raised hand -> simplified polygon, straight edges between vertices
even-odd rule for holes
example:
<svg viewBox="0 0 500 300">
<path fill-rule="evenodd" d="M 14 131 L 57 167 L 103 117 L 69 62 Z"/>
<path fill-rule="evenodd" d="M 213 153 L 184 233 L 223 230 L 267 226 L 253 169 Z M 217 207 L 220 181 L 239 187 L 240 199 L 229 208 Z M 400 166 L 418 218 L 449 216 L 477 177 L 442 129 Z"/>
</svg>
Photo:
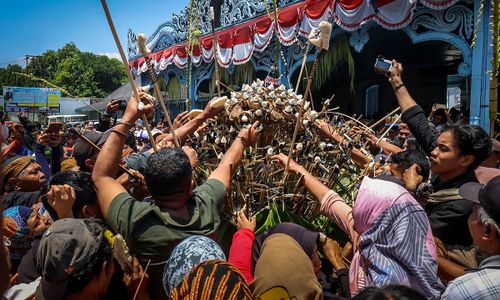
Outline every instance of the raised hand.
<svg viewBox="0 0 500 300">
<path fill-rule="evenodd" d="M 325 137 L 326 138 L 331 138 L 334 132 L 334 131 L 330 125 L 330 124 L 325 121 L 321 120 L 316 120 L 314 123 L 314 124 L 319 131 L 321 135 Z"/>
<path fill-rule="evenodd" d="M 152 112 L 153 112 L 154 108 L 154 104 L 152 98 L 149 94 L 143 92 L 139 92 L 140 101 L 144 104 L 141 110 L 139 110 L 139 103 L 133 95 L 128 102 L 126 109 L 122 118 L 122 122 L 127 122 L 132 124 L 144 114 L 147 115 Z"/>
<path fill-rule="evenodd" d="M 409 190 L 415 190 L 419 184 L 423 181 L 423 176 L 419 175 L 421 171 L 420 168 L 417 164 L 413 164 L 410 168 L 406 169 L 403 174 L 403 179 L 405 183 L 406 188 Z"/>
<path fill-rule="evenodd" d="M 246 146 L 250 146 L 255 145 L 256 141 L 257 142 L 260 131 L 258 128 L 259 124 L 259 121 L 257 121 L 254 123 L 249 127 L 241 129 L 238 135 L 238 138 L 241 138 Z"/>
<path fill-rule="evenodd" d="M 76 198 L 76 194 L 73 188 L 66 184 L 64 185 L 52 185 L 51 188 L 47 194 L 47 200 L 51 207 L 55 210 L 57 214 L 60 219 L 67 218 L 73 218 L 73 213 L 72 208 Z"/>
<path fill-rule="evenodd" d="M 299 164 L 292 159 L 290 159 L 289 167 L 288 172 L 292 174 L 297 174 L 301 172 L 301 171 L 305 169 Z M 283 168 L 286 168 L 287 161 L 289 157 L 283 154 L 279 154 L 271 157 L 272 160 L 278 161 Z"/>
<path fill-rule="evenodd" d="M 243 228 L 251 230 L 253 232 L 255 231 L 256 227 L 256 220 L 255 216 L 251 217 L 250 220 L 247 218 L 244 212 L 245 210 L 245 206 L 244 208 L 237 212 L 236 216 L 237 224 L 237 228 L 239 229 L 243 229 Z"/>
</svg>

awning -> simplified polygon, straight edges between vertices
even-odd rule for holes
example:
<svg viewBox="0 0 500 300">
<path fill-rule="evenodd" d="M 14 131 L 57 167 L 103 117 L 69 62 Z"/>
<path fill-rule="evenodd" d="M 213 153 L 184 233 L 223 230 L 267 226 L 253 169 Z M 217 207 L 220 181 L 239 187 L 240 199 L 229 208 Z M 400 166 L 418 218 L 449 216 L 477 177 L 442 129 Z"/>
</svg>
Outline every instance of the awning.
<svg viewBox="0 0 500 300">
<path fill-rule="evenodd" d="M 308 0 L 278 10 L 278 19 L 274 21 L 274 13 L 270 16 L 266 14 L 225 30 L 217 32 L 213 35 L 200 37 L 200 44 L 193 49 L 192 62 L 197 66 L 204 62 L 209 64 L 214 58 L 214 48 L 217 55 L 217 62 L 222 67 L 227 68 L 232 64 L 237 65 L 246 63 L 251 57 L 254 51 L 261 52 L 265 50 L 269 44 L 272 36 L 276 34 L 282 44 L 288 46 L 296 43 L 299 36 L 307 37 L 312 29 L 316 29 L 321 21 L 326 20 L 334 23 L 346 30 L 351 31 L 358 29 L 368 22 L 374 21 L 384 28 L 391 30 L 399 29 L 410 24 L 417 0 Z M 188 61 L 185 42 L 151 54 L 153 64 L 156 72 L 159 73 L 173 63 L 179 68 L 185 68 Z M 423 5 L 436 10 L 448 8 L 458 0 L 419 0 Z M 130 69 L 139 74 L 148 70 L 143 57 L 129 62 Z"/>
</svg>

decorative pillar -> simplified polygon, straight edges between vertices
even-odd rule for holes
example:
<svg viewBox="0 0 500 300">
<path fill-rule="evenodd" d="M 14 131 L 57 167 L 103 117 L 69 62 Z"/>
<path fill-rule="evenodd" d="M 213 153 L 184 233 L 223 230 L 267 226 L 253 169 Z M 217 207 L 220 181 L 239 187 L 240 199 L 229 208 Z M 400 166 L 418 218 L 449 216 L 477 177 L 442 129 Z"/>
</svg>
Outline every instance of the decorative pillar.
<svg viewBox="0 0 500 300">
<path fill-rule="evenodd" d="M 475 24 L 478 24 L 475 43 L 472 54 L 471 96 L 470 105 L 470 123 L 478 125 L 488 132 L 490 132 L 489 107 L 489 96 L 490 88 L 489 83 L 490 79 L 492 52 L 492 37 L 490 34 L 490 26 L 489 22 L 491 13 L 491 2 L 488 0 L 474 0 L 474 14 Z M 483 4 L 484 6 L 482 16 L 480 11 Z"/>
</svg>

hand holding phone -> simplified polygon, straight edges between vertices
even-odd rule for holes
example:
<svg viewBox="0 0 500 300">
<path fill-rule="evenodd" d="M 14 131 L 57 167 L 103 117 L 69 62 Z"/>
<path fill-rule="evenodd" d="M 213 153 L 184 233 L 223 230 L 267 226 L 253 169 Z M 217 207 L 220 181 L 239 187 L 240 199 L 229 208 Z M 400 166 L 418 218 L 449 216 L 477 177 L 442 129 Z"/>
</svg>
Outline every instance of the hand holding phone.
<svg viewBox="0 0 500 300">
<path fill-rule="evenodd" d="M 383 56 L 378 56 L 376 59 L 374 67 L 375 71 L 382 74 L 386 74 L 391 72 L 392 68 L 392 61 L 390 60 L 385 59 Z"/>
<path fill-rule="evenodd" d="M 44 132 L 47 133 L 55 133 L 59 134 L 62 129 L 63 129 L 64 125 L 64 123 L 60 122 L 52 122 L 50 123 L 49 123 L 47 128 L 46 128 Z"/>
</svg>

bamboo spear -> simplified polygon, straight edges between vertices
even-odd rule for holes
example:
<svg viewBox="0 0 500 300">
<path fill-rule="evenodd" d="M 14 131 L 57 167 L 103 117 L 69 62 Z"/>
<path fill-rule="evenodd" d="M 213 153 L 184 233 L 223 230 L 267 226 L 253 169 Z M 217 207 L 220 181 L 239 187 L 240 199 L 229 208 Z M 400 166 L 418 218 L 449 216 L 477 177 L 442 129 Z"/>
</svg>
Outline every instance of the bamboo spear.
<svg viewBox="0 0 500 300">
<path fill-rule="evenodd" d="M 400 107 L 398 107 L 391 112 L 373 124 L 368 128 L 373 129 L 379 125 L 383 122 L 384 122 L 386 118 L 391 116 L 396 113 L 400 110 Z"/>
<path fill-rule="evenodd" d="M 139 51 L 141 52 L 145 59 L 148 69 L 148 71 L 154 86 L 154 90 L 156 97 L 160 103 L 162 109 L 169 128 L 173 137 L 175 146 L 180 149 L 180 143 L 176 136 L 174 127 L 171 121 L 169 111 L 165 105 L 164 100 L 160 88 L 158 84 L 158 78 L 151 64 L 149 56 L 150 51 L 147 47 L 146 42 L 146 38 L 144 34 L 139 34 L 137 39 Z"/>
<path fill-rule="evenodd" d="M 101 148 L 95 144 L 81 133 L 77 130 L 73 128 L 69 128 L 68 131 L 69 132 L 74 135 L 76 135 L 81 139 L 95 150 L 99 152 L 101 151 Z M 136 175 L 131 172 L 131 171 L 120 164 L 118 166 L 122 171 L 126 173 L 130 176 L 136 179 L 139 179 Z"/>
<path fill-rule="evenodd" d="M 401 115 L 397 117 L 396 120 L 394 120 L 387 130 L 383 133 L 377 141 L 376 144 L 378 145 L 380 142 L 387 134 L 394 125 L 400 120 L 401 116 Z"/>
<path fill-rule="evenodd" d="M 217 46 L 216 48 L 217 43 L 217 39 L 214 32 L 215 28 L 215 16 L 214 7 L 210 5 L 211 30 L 212 29 L 213 43 L 212 47 L 213 51 L 214 63 L 215 72 L 216 80 L 216 84 L 218 97 L 221 97 L 220 81 L 220 77 L 217 58 Z"/>
<path fill-rule="evenodd" d="M 302 122 L 302 118 L 305 110 L 305 104 L 308 100 L 308 96 L 310 92 L 312 84 L 316 71 L 320 56 L 323 50 L 328 50 L 329 46 L 330 38 L 332 27 L 331 23 L 324 21 L 322 21 L 319 26 L 319 30 L 317 30 L 319 37 L 313 34 L 309 36 L 309 40 L 318 47 L 318 53 L 312 66 L 310 75 L 308 78 L 306 89 L 301 106 L 294 131 L 286 164 L 283 183 L 286 181 L 286 177 L 288 173 L 290 162 L 300 126 Z"/>
<path fill-rule="evenodd" d="M 111 16 L 107 5 L 106 0 L 100 0 L 107 19 L 109 26 L 118 49 L 131 87 L 132 91 L 137 102 L 140 103 L 139 93 L 136 87 L 129 68 L 127 59 L 124 52 L 119 39 Z M 146 115 L 143 112 L 141 118 L 142 118 L 148 134 L 149 139 L 153 148 L 155 152 L 158 150 L 157 145 L 155 141 Z"/>
</svg>

